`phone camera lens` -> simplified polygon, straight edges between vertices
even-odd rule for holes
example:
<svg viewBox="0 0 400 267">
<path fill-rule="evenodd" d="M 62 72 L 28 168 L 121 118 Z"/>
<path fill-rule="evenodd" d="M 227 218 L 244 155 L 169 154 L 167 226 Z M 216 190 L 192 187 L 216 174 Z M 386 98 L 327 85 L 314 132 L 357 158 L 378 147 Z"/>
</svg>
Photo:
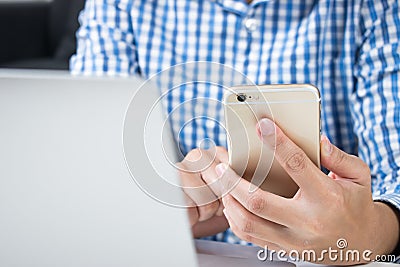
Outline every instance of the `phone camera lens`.
<svg viewBox="0 0 400 267">
<path fill-rule="evenodd" d="M 240 95 L 237 95 L 237 100 L 240 102 L 244 102 L 246 99 L 246 95 L 242 94 L 238 94 Z"/>
</svg>

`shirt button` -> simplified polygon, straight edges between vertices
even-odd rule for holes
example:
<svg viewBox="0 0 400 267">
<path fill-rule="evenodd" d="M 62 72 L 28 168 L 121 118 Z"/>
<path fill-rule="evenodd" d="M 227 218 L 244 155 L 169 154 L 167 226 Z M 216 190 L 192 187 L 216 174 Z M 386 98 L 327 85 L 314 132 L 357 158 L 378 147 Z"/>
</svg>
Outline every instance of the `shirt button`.
<svg viewBox="0 0 400 267">
<path fill-rule="evenodd" d="M 256 30 L 258 25 L 257 24 L 256 20 L 252 18 L 248 18 L 250 19 L 246 19 L 245 24 L 245 28 L 250 32 L 252 32 Z"/>
</svg>

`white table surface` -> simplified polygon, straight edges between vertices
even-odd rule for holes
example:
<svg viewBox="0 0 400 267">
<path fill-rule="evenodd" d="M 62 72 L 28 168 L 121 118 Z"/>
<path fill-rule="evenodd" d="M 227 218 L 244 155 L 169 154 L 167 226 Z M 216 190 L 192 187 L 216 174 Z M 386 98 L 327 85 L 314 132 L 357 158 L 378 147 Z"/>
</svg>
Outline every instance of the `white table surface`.
<svg viewBox="0 0 400 267">
<path fill-rule="evenodd" d="M 225 266 L 234 267 L 247 266 L 245 267 L 268 266 L 293 267 L 297 266 L 302 267 L 322 267 L 327 265 L 322 265 L 303 262 L 293 262 L 271 261 L 260 261 L 257 257 L 257 252 L 261 249 L 258 247 L 251 247 L 210 241 L 200 240 L 196 240 L 195 243 L 200 267 L 206 267 Z M 399 266 L 398 264 L 378 262 L 373 262 L 362 266 L 375 267 L 387 267 L 391 266 L 395 267 Z"/>
</svg>

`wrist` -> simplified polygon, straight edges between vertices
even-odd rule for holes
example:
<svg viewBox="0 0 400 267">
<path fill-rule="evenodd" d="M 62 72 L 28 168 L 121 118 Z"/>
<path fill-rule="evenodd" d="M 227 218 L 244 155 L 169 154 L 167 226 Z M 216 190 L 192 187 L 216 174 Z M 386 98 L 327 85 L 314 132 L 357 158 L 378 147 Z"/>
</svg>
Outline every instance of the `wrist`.
<svg viewBox="0 0 400 267">
<path fill-rule="evenodd" d="M 373 217 L 373 228 L 369 231 L 372 235 L 372 248 L 373 254 L 380 255 L 384 255 L 393 254 L 398 246 L 399 240 L 399 214 L 398 210 L 393 207 L 389 204 L 384 202 L 377 201 L 374 202 Z"/>
<path fill-rule="evenodd" d="M 200 222 L 198 222 L 192 226 L 192 233 L 194 238 L 199 238 L 214 235 L 224 231 L 229 227 L 229 225 L 225 217 L 226 216 L 215 216 L 206 221 Z"/>
</svg>

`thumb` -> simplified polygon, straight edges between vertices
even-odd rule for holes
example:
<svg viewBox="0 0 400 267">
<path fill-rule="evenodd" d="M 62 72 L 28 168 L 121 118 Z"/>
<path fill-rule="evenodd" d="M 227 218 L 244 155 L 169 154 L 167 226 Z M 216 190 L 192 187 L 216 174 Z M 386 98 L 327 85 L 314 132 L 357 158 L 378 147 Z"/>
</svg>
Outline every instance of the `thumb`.
<svg viewBox="0 0 400 267">
<path fill-rule="evenodd" d="M 353 155 L 348 154 L 338 148 L 332 144 L 326 136 L 322 136 L 321 141 L 321 164 L 333 173 L 331 176 L 350 179 L 356 179 L 359 183 L 364 184 L 369 184 L 370 180 L 370 171 L 368 166 L 360 158 Z"/>
</svg>

